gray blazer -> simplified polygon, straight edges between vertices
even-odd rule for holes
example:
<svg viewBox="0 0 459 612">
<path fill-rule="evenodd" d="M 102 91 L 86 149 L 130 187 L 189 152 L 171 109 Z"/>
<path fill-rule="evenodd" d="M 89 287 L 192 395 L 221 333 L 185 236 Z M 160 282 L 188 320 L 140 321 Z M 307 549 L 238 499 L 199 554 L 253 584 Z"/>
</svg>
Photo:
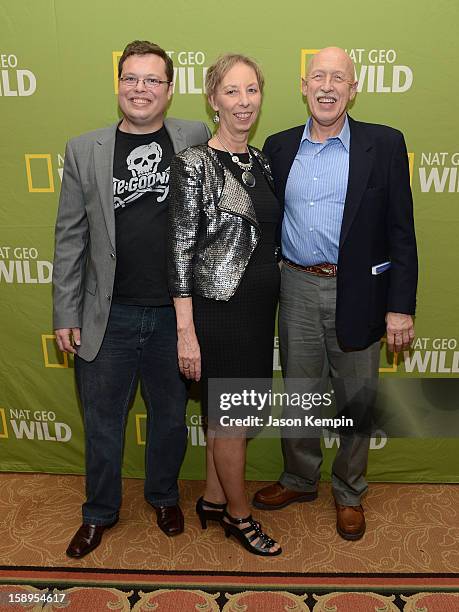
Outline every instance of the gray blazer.
<svg viewBox="0 0 459 612">
<path fill-rule="evenodd" d="M 229 300 L 236 291 L 261 234 L 253 203 L 247 191 L 228 169 L 223 166 L 214 150 L 206 145 L 199 145 L 188 149 L 175 156 L 171 163 L 169 206 L 169 241 L 168 278 L 170 294 L 175 297 L 188 297 L 195 293 L 204 297 L 219 300 Z M 250 146 L 250 151 L 262 170 L 269 184 L 273 187 L 270 169 L 266 156 L 256 148 Z"/>
<path fill-rule="evenodd" d="M 77 355 L 88 361 L 93 360 L 99 351 L 106 328 L 110 310 L 116 263 L 115 224 L 113 193 L 113 172 L 114 150 L 117 125 L 87 133 L 69 141 L 66 148 L 64 169 L 55 234 L 55 249 L 53 275 L 53 329 L 81 328 L 81 344 Z M 176 153 L 190 146 L 206 142 L 211 135 L 205 123 L 170 118 L 165 120 L 165 127 Z"/>
</svg>

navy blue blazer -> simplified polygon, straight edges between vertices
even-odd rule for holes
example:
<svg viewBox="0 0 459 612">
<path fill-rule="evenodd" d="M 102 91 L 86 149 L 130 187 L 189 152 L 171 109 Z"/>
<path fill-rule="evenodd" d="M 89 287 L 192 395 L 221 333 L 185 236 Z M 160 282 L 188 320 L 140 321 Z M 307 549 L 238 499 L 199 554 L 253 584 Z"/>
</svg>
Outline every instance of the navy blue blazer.
<svg viewBox="0 0 459 612">
<path fill-rule="evenodd" d="M 336 317 L 336 331 L 339 344 L 344 349 L 363 349 L 381 338 L 385 332 L 385 316 L 387 311 L 410 314 L 415 314 L 418 267 L 408 160 L 405 142 L 401 132 L 386 126 L 355 121 L 349 117 L 351 138 L 350 143 L 349 175 L 340 237 L 338 263 Z M 283 211 L 287 179 L 305 128 L 301 125 L 268 137 L 263 148 L 270 162 L 276 193 Z M 392 262 L 389 269 L 377 275 L 372 274 L 372 267 L 386 261 Z"/>
</svg>

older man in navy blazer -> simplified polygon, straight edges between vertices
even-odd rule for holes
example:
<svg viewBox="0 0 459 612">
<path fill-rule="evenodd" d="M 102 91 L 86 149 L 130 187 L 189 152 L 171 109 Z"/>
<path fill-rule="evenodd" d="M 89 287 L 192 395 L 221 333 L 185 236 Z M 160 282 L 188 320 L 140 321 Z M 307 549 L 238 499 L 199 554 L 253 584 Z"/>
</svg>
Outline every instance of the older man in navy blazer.
<svg viewBox="0 0 459 612">
<path fill-rule="evenodd" d="M 414 338 L 413 315 L 415 311 L 417 279 L 417 257 L 407 153 L 403 135 L 391 127 L 354 121 L 347 114 L 348 105 L 355 98 L 357 87 L 353 62 L 341 48 L 329 47 L 313 56 L 302 86 L 311 114 L 308 123 L 268 137 L 264 149 L 270 160 L 278 197 L 284 206 L 282 233 L 283 264 L 279 321 L 281 360 L 285 379 L 308 379 L 312 390 L 318 378 L 322 387 L 330 378 L 337 393 L 337 403 L 349 401 L 349 396 L 365 398 L 367 411 L 374 401 L 378 374 L 380 339 L 386 332 L 389 351 L 399 351 L 409 346 Z M 344 539 L 353 540 L 361 538 L 366 530 L 361 498 L 368 488 L 365 478 L 369 444 L 368 429 L 359 432 L 340 430 L 340 446 L 332 467 L 332 485 L 337 513 L 337 531 Z M 284 471 L 279 481 L 257 492 L 253 505 L 266 509 L 279 509 L 295 502 L 310 501 L 316 498 L 322 458 L 319 438 L 283 437 Z"/>
</svg>

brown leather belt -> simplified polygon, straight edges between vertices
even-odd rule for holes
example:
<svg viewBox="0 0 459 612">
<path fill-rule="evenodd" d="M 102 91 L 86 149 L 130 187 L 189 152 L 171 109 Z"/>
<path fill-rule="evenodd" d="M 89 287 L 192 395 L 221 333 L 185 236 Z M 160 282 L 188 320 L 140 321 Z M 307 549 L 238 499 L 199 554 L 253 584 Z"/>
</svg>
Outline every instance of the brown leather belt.
<svg viewBox="0 0 459 612">
<path fill-rule="evenodd" d="M 326 277 L 336 277 L 337 273 L 338 265 L 326 262 L 315 265 L 309 266 L 302 266 L 291 261 L 284 257 L 283 260 L 285 264 L 292 268 L 319 276 Z"/>
</svg>

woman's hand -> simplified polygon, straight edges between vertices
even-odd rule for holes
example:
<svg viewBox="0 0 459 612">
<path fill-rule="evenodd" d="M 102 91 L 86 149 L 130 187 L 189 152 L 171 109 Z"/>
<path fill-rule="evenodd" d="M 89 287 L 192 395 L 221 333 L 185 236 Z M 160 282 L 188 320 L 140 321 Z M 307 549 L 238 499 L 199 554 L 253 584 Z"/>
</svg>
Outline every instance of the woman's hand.
<svg viewBox="0 0 459 612">
<path fill-rule="evenodd" d="M 188 379 L 199 381 L 201 377 L 201 357 L 199 343 L 195 331 L 193 317 L 192 297 L 180 298 L 175 297 L 174 300 L 177 322 L 177 343 L 178 361 L 180 372 Z"/>
<path fill-rule="evenodd" d="M 193 325 L 186 328 L 178 330 L 178 340 L 177 345 L 179 369 L 182 374 L 188 379 L 199 381 L 201 376 L 201 359 L 200 348 Z"/>
</svg>

